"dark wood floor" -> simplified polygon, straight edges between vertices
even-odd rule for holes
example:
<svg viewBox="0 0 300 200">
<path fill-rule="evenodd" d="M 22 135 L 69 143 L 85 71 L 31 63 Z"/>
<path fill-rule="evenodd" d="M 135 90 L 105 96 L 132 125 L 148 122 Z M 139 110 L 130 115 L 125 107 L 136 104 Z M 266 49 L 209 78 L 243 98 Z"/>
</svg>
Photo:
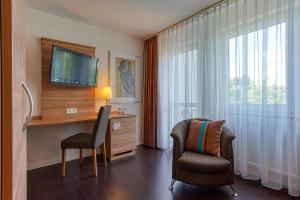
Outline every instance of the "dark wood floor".
<svg viewBox="0 0 300 200">
<path fill-rule="evenodd" d="M 63 180 L 60 176 L 60 165 L 54 165 L 38 169 L 32 170 L 28 172 L 28 200 L 103 200 L 168 200 L 172 199 L 185 200 L 203 200 L 207 199 L 222 200 L 235 199 L 231 195 L 230 187 L 210 188 L 203 188 L 190 185 L 179 182 L 176 182 L 173 192 L 167 190 L 171 180 L 171 154 L 166 151 L 149 149 L 144 147 L 138 147 L 136 156 L 132 158 L 113 162 L 109 164 L 108 168 L 104 168 L 103 164 L 99 162 L 99 176 L 96 178 L 92 176 L 93 171 L 90 159 L 86 159 L 84 167 L 80 168 L 78 161 L 72 161 L 67 163 L 66 177 Z M 239 194 L 237 199 L 250 200 L 278 200 L 295 199 L 287 194 L 287 190 L 275 191 L 261 186 L 258 181 L 249 181 L 243 180 L 238 177 L 236 179 L 236 188 Z"/>
</svg>

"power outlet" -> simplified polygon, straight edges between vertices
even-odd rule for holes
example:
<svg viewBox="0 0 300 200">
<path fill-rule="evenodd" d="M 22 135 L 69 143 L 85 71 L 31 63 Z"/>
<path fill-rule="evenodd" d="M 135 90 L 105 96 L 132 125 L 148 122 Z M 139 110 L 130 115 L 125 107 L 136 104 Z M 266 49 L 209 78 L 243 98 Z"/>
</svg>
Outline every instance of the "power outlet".
<svg viewBox="0 0 300 200">
<path fill-rule="evenodd" d="M 69 114 L 76 114 L 77 112 L 77 108 L 67 108 L 66 113 Z"/>
</svg>

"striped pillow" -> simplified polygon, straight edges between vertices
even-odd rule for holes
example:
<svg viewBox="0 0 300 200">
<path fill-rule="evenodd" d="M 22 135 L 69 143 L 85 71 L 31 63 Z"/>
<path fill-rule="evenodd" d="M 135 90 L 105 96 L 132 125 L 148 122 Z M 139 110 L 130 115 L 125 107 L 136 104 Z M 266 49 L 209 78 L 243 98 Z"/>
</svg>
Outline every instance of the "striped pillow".
<svg viewBox="0 0 300 200">
<path fill-rule="evenodd" d="M 223 126 L 225 122 L 224 120 L 218 121 L 206 121 L 192 120 L 191 123 L 186 144 L 186 150 L 193 151 L 201 153 L 209 154 L 215 156 L 220 156 L 220 139 Z"/>
</svg>

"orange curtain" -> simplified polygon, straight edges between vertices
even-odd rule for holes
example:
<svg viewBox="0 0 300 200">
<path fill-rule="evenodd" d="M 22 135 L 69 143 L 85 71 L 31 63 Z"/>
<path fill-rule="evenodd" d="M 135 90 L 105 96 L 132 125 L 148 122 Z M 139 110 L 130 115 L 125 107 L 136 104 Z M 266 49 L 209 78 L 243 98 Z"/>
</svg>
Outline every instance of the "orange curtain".
<svg viewBox="0 0 300 200">
<path fill-rule="evenodd" d="M 143 85 L 143 102 L 142 106 L 143 112 L 142 118 L 143 138 L 143 144 L 152 148 L 157 148 L 157 82 L 158 74 L 157 76 L 158 71 L 157 44 L 157 36 L 155 36 L 145 41 L 144 48 L 144 69 L 143 76 L 144 80 Z"/>
</svg>

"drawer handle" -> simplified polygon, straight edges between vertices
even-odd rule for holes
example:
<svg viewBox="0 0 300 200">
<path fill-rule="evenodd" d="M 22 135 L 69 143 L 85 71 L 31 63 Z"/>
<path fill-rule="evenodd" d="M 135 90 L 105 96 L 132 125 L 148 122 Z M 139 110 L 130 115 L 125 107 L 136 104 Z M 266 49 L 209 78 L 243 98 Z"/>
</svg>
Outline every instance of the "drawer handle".
<svg viewBox="0 0 300 200">
<path fill-rule="evenodd" d="M 30 90 L 29 90 L 27 85 L 23 82 L 22 85 L 23 89 L 24 89 L 27 96 L 29 100 L 30 105 L 29 110 L 29 114 L 26 118 L 26 120 L 23 126 L 22 131 L 25 131 L 32 118 L 33 108 L 33 100 Z"/>
</svg>

